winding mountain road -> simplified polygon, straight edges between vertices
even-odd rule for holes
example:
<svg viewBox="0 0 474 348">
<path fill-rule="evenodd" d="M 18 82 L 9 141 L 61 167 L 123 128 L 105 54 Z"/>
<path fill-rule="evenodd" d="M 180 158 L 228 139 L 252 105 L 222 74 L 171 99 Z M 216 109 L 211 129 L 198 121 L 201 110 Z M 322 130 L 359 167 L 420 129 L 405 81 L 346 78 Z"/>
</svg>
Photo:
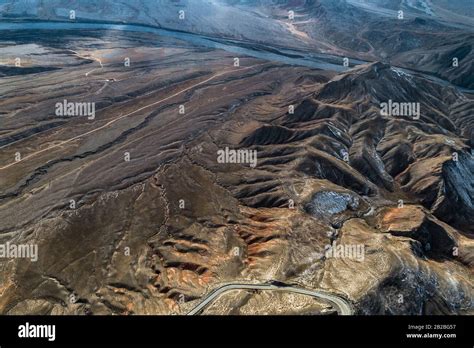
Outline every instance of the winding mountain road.
<svg viewBox="0 0 474 348">
<path fill-rule="evenodd" d="M 329 303 L 336 309 L 339 315 L 353 315 L 354 310 L 350 302 L 341 296 L 324 291 L 318 290 L 310 290 L 280 283 L 281 284 L 271 283 L 256 284 L 234 283 L 228 283 L 217 288 L 211 292 L 196 306 L 186 315 L 197 315 L 203 311 L 209 304 L 224 293 L 233 290 L 260 290 L 283 291 L 301 294 L 311 296 Z"/>
</svg>

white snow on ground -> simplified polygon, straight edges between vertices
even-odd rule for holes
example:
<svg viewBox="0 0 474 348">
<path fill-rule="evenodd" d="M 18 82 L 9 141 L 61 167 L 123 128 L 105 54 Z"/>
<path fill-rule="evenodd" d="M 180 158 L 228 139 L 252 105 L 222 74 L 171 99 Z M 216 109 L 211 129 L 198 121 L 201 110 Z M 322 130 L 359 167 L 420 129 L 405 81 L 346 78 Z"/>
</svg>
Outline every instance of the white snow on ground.
<svg viewBox="0 0 474 348">
<path fill-rule="evenodd" d="M 361 7 L 370 12 L 375 12 L 381 15 L 396 16 L 399 9 L 411 9 L 423 12 L 427 15 L 432 16 L 436 16 L 428 0 L 390 0 L 394 2 L 389 6 L 387 5 L 387 1 L 381 0 L 347 0 L 345 1 L 355 6 Z"/>
<path fill-rule="evenodd" d="M 403 78 L 407 80 L 411 86 L 415 87 L 416 86 L 413 80 L 413 76 L 399 69 L 391 67 L 393 68 L 390 69 L 398 75 L 396 76 Z"/>
<path fill-rule="evenodd" d="M 395 68 L 392 67 L 391 70 L 395 72 L 399 77 L 410 77 L 411 79 L 411 76 L 407 73 L 399 69 Z"/>
<path fill-rule="evenodd" d="M 421 11 L 427 14 L 428 15 L 433 16 L 435 15 L 431 7 L 427 2 L 426 0 L 404 0 L 404 4 L 408 7 Z"/>
<path fill-rule="evenodd" d="M 182 0 L 178 1 L 160 0 L 51 0 L 44 1 L 36 0 L 1 0 L 0 4 L 3 8 L 0 17 L 17 16 L 29 18 L 51 20 L 69 20 L 69 11 L 75 10 L 77 20 L 85 19 L 90 20 L 133 23 L 151 25 L 171 29 L 211 35 L 221 35 L 241 39 L 248 39 L 260 42 L 272 42 L 289 46 L 297 40 L 303 41 L 300 37 L 294 35 L 290 32 L 285 24 L 263 16 L 258 15 L 247 7 L 231 5 L 222 0 Z M 185 20 L 179 18 L 180 11 L 184 11 Z"/>
</svg>

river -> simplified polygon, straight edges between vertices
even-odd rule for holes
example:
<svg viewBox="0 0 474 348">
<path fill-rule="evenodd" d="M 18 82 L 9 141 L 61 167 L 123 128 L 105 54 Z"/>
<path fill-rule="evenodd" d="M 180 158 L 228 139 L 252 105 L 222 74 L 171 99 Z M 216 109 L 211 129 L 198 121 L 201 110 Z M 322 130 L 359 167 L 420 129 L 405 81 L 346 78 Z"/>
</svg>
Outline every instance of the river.
<svg viewBox="0 0 474 348">
<path fill-rule="evenodd" d="M 117 24 L 85 22 L 87 23 L 76 22 L 32 21 L 23 21 L 21 22 L 0 22 L 0 31 L 11 30 L 15 31 L 24 30 L 110 30 L 151 33 L 165 37 L 169 37 L 185 41 L 198 46 L 223 50 L 241 55 L 249 56 L 265 60 L 284 63 L 289 65 L 302 66 L 324 70 L 332 70 L 338 72 L 346 71 L 354 66 L 370 62 L 351 58 L 349 67 L 343 66 L 343 57 L 328 54 L 312 53 L 305 52 L 283 48 L 277 48 L 257 43 L 253 43 L 221 38 L 208 37 L 203 35 L 158 28 L 137 24 Z M 474 89 L 467 89 L 454 85 L 447 81 L 433 75 L 404 68 L 402 70 L 407 73 L 420 75 L 438 84 L 454 87 L 463 92 L 468 93 L 474 93 Z"/>
<path fill-rule="evenodd" d="M 286 64 L 326 70 L 332 70 L 340 72 L 349 69 L 343 65 L 343 57 L 313 53 L 307 53 L 290 49 L 269 47 L 265 45 L 243 42 L 236 40 L 208 37 L 202 35 L 165 29 L 156 28 L 148 26 L 136 24 L 81 23 L 55 22 L 43 21 L 28 22 L 0 22 L 0 31 L 7 30 L 11 30 L 15 31 L 22 30 L 112 30 L 138 32 L 152 33 L 165 37 L 169 37 L 182 40 L 197 46 L 224 50 L 230 52 L 271 61 L 281 62 Z M 355 59 L 350 59 L 351 66 L 367 63 L 363 61 Z"/>
</svg>

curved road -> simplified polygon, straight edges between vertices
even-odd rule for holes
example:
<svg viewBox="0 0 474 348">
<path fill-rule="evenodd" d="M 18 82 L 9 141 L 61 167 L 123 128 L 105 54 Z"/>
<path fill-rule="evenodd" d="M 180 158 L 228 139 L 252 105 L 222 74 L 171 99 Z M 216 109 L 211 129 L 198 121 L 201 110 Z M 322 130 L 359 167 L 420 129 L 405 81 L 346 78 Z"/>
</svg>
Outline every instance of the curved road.
<svg viewBox="0 0 474 348">
<path fill-rule="evenodd" d="M 254 284 L 234 283 L 228 283 L 214 290 L 210 293 L 195 307 L 186 315 L 197 315 L 214 300 L 225 292 L 233 290 L 261 290 L 284 291 L 296 293 L 311 296 L 315 298 L 321 299 L 325 302 L 329 302 L 337 311 L 341 315 L 352 315 L 354 312 L 352 305 L 349 301 L 338 295 L 319 290 L 309 290 L 285 284 L 279 285 L 275 283 Z"/>
</svg>

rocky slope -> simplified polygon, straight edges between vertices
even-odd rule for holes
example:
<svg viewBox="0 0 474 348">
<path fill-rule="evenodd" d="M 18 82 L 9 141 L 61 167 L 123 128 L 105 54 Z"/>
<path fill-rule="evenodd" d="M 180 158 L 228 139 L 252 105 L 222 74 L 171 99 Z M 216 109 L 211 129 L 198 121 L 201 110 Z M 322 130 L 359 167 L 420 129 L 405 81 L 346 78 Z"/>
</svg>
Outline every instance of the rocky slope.
<svg viewBox="0 0 474 348">
<path fill-rule="evenodd" d="M 431 73 L 465 88 L 474 88 L 474 22 L 469 14 L 474 12 L 474 6 L 470 0 L 457 3 L 444 1 L 434 4 L 423 1 L 304 0 L 290 1 L 263 0 L 257 1 L 226 0 L 196 1 L 191 0 L 171 1 L 142 0 L 138 1 L 114 1 L 104 0 L 99 3 L 89 0 L 74 1 L 66 0 L 43 1 L 37 0 L 1 0 L 0 5 L 0 18 L 11 20 L 29 19 L 70 21 L 70 11 L 74 9 L 76 18 L 72 21 L 96 21 L 137 23 L 207 35 L 220 38 L 230 38 L 279 47 L 288 47 L 374 61 L 384 61 L 396 66 L 400 66 Z M 404 18 L 398 18 L 401 9 Z M 289 18 L 291 10 L 295 18 Z"/>
<path fill-rule="evenodd" d="M 29 75 L 16 75 L 1 80 L 4 126 L 1 141 L 1 242 L 38 245 L 38 260 L 2 259 L 0 277 L 0 311 L 5 314 L 156 314 L 187 313 L 207 292 L 226 282 L 262 282 L 277 280 L 340 294 L 354 305 L 357 314 L 407 314 L 472 313 L 474 245 L 473 240 L 474 161 L 472 156 L 473 102 L 459 91 L 381 63 L 368 64 L 341 74 L 287 66 L 242 57 L 240 68 L 233 67 L 233 57 L 222 51 L 201 49 L 176 40 L 138 34 L 68 33 L 67 44 L 43 42 L 46 62 L 51 55 L 60 57 L 55 71 L 37 74 L 32 89 Z M 308 303 L 308 298 L 265 293 L 224 297 L 208 309 L 208 313 L 318 313 L 332 310 L 323 304 Z M 65 119 L 52 114 L 54 102 L 73 96 L 98 102 L 97 120 Z M 218 162 L 218 151 L 224 148 L 257 151 L 257 164 Z M 419 115 L 388 115 L 381 112 L 382 102 L 419 103 Z M 10 40 L 27 44 L 35 37 L 11 34 Z M 134 64 L 125 70 L 122 57 L 131 56 Z M 17 94 L 22 85 L 28 86 L 30 95 Z M 13 163 L 17 151 L 27 158 Z M 178 105 L 185 105 L 186 112 L 180 115 Z M 146 44 L 160 40 L 160 48 Z M 149 56 L 161 55 L 159 60 L 151 62 Z M 132 160 L 123 159 L 127 151 Z"/>
<path fill-rule="evenodd" d="M 472 65 L 462 63 L 456 73 L 437 68 L 452 57 L 446 53 L 468 45 L 469 33 L 455 39 L 456 28 L 414 19 L 376 33 L 374 27 L 359 33 L 356 41 L 348 33 L 372 15 L 359 6 L 350 11 L 339 1 L 293 1 L 298 13 L 326 24 L 319 29 L 305 22 L 288 27 L 281 19 L 288 10 L 288 3 L 263 1 L 251 11 L 246 1 L 208 2 L 191 11 L 216 11 L 218 26 L 204 25 L 207 16 L 187 22 L 185 30 L 213 32 L 250 40 L 268 40 L 268 24 L 277 43 L 309 48 L 314 35 L 328 34 L 326 39 L 313 43 L 321 50 L 377 56 L 386 53 L 385 61 L 365 64 L 342 73 L 305 68 L 240 56 L 239 66 L 234 65 L 235 54 L 153 34 L 113 31 L 3 31 L 0 46 L 9 69 L 0 70 L 0 244 L 37 245 L 37 259 L 0 257 L 0 314 L 185 314 L 213 289 L 230 282 L 257 283 L 279 281 L 338 294 L 353 305 L 357 314 L 473 314 L 474 229 L 474 120 L 472 95 L 441 82 L 388 64 L 388 56 L 407 65 L 418 49 L 422 62 L 460 84 L 470 86 Z M 310 314 L 333 313 L 335 309 L 299 294 L 239 291 L 223 296 L 205 310 L 205 314 Z M 3 17 L 61 20 L 67 1 L 57 0 L 51 9 L 41 1 L 4 1 L 0 1 Z M 119 1 L 107 19 L 133 21 L 165 26 L 167 19 L 188 2 L 169 2 L 156 17 L 152 6 L 143 14 L 127 2 Z M 55 104 L 65 100 L 96 103 L 95 119 L 55 114 Z M 105 8 L 94 8 L 91 2 L 77 1 L 79 18 L 104 18 Z M 227 151 L 241 151 L 241 160 L 218 156 Z M 340 12 L 344 35 L 337 35 L 335 13 Z M 435 50 L 433 40 L 440 37 L 449 44 Z M 20 52 L 23 66 L 14 68 L 12 62 Z M 253 24 L 232 22 L 227 18 L 247 18 Z M 396 19 L 378 18 L 379 28 Z M 397 45 L 380 40 L 388 35 Z M 436 36 L 431 30 L 442 31 L 444 36 Z"/>
</svg>

